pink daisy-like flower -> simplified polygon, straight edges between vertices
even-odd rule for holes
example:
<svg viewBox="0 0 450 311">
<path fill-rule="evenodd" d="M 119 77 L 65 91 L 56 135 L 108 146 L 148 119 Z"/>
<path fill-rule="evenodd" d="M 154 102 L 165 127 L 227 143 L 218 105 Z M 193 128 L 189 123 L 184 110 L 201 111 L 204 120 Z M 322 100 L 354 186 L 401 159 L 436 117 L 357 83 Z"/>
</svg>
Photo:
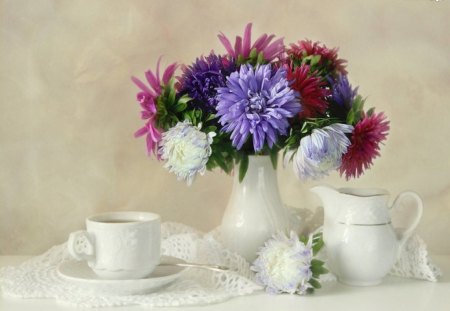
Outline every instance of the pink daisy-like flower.
<svg viewBox="0 0 450 311">
<path fill-rule="evenodd" d="M 265 60 L 270 62 L 276 58 L 282 58 L 285 50 L 283 38 L 278 39 L 272 42 L 275 36 L 276 35 L 271 35 L 263 34 L 251 45 L 251 33 L 252 23 L 248 23 L 245 28 L 243 37 L 236 36 L 234 48 L 229 40 L 222 32 L 217 36 L 227 51 L 229 56 L 238 59 L 239 55 L 246 59 L 249 57 L 251 51 L 255 49 L 258 54 L 262 52 Z"/>
<path fill-rule="evenodd" d="M 289 50 L 288 48 L 288 53 L 300 58 L 312 55 L 320 55 L 321 57 L 319 64 L 326 64 L 326 62 L 329 62 L 332 70 L 335 70 L 346 76 L 347 72 L 345 68 L 347 61 L 343 59 L 338 59 L 338 48 L 330 49 L 323 45 L 319 42 L 313 42 L 310 40 L 302 40 L 297 42 L 297 44 L 291 44 Z"/>
<path fill-rule="evenodd" d="M 158 145 L 161 139 L 161 130 L 156 127 L 156 115 L 157 111 L 156 106 L 156 102 L 162 91 L 162 86 L 168 83 L 173 76 L 177 67 L 176 63 L 169 65 L 165 70 L 161 80 L 160 73 L 160 66 L 161 56 L 158 60 L 156 68 L 156 75 L 150 70 L 144 73 L 149 86 L 134 76 L 130 79 L 142 90 L 137 93 L 137 100 L 140 104 L 143 110 L 141 113 L 141 119 L 147 120 L 144 126 L 135 132 L 135 137 L 139 137 L 146 135 L 147 150 L 149 155 L 153 152 L 159 160 L 157 153 Z"/>
<path fill-rule="evenodd" d="M 328 106 L 326 99 L 332 92 L 326 88 L 326 82 L 321 79 L 315 72 L 310 73 L 310 67 L 307 65 L 302 65 L 294 70 L 289 67 L 287 78 L 292 83 L 290 87 L 300 93 L 300 101 L 303 109 L 299 114 L 300 118 L 307 118 L 316 117 L 324 113 Z"/>
<path fill-rule="evenodd" d="M 364 169 L 368 169 L 373 163 L 373 159 L 380 155 L 379 151 L 381 142 L 386 139 L 389 129 L 389 121 L 386 120 L 386 116 L 382 113 L 374 114 L 364 116 L 355 126 L 352 134 L 351 143 L 346 152 L 343 156 L 340 171 L 341 177 L 344 173 L 346 178 L 347 179 L 358 177 L 363 173 Z"/>
</svg>

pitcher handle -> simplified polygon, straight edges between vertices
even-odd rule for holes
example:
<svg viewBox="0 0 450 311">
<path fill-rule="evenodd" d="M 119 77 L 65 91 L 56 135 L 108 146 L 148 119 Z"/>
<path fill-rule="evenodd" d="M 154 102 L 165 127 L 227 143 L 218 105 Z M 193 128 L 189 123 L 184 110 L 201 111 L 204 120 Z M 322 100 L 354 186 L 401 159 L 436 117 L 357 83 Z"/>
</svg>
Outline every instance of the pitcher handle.
<svg viewBox="0 0 450 311">
<path fill-rule="evenodd" d="M 406 197 L 412 197 L 416 201 L 417 205 L 417 213 L 415 219 L 411 223 L 407 229 L 402 233 L 400 240 L 397 254 L 397 258 L 398 258 L 406 242 L 410 237 L 417 226 L 418 225 L 423 213 L 423 202 L 421 198 L 417 193 L 410 191 L 406 191 L 399 194 L 392 205 L 391 209 L 395 209 L 399 206 L 401 201 Z"/>
</svg>

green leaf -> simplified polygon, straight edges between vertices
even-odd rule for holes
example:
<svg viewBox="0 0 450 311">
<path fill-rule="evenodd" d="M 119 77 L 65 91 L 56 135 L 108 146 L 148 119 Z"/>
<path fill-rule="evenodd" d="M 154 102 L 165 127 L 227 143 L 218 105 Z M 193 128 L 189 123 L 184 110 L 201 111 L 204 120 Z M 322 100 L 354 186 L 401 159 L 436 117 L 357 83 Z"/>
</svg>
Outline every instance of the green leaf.
<svg viewBox="0 0 450 311">
<path fill-rule="evenodd" d="M 217 165 L 213 157 L 210 157 L 208 160 L 207 164 L 206 165 L 207 170 L 212 171 Z"/>
<path fill-rule="evenodd" d="M 188 121 L 192 122 L 192 119 L 189 113 L 185 113 L 184 115 L 184 119 Z"/>
<path fill-rule="evenodd" d="M 257 50 L 258 49 L 254 48 L 250 51 L 249 58 L 252 59 L 256 59 L 258 55 Z"/>
<path fill-rule="evenodd" d="M 242 158 L 242 157 L 241 153 L 237 152 L 235 158 L 235 163 L 237 166 L 240 162 Z"/>
<path fill-rule="evenodd" d="M 248 155 L 246 154 L 242 154 L 242 157 L 240 162 L 239 173 L 239 182 L 242 182 L 245 176 L 248 169 L 249 161 Z"/>
<path fill-rule="evenodd" d="M 328 270 L 322 266 L 318 267 L 311 268 L 312 273 L 318 275 L 329 273 L 328 272 Z"/>
<path fill-rule="evenodd" d="M 310 284 L 312 285 L 314 289 L 320 289 L 321 287 L 321 285 L 318 280 L 317 280 L 313 278 L 312 277 L 309 281 L 309 285 Z"/>
<path fill-rule="evenodd" d="M 167 104 L 169 107 L 174 105 L 175 104 L 176 92 L 175 88 L 173 84 L 175 83 L 171 81 L 174 79 L 172 79 L 169 83 L 169 89 L 168 100 Z"/>
<path fill-rule="evenodd" d="M 347 116 L 346 123 L 352 125 L 356 123 L 355 120 L 355 114 L 353 110 L 350 110 Z"/>
<path fill-rule="evenodd" d="M 262 64 L 264 61 L 264 57 L 263 52 L 260 52 L 258 55 L 257 60 L 257 64 Z"/>
<path fill-rule="evenodd" d="M 170 117 L 171 124 L 170 127 L 174 126 L 175 124 L 179 122 L 179 120 L 177 116 L 173 115 Z"/>
<path fill-rule="evenodd" d="M 205 128 L 204 128 L 203 132 L 208 133 L 212 132 L 216 132 L 217 131 L 217 127 L 215 126 L 211 126 L 213 125 L 209 126 Z"/>
<path fill-rule="evenodd" d="M 369 116 L 369 117 L 374 113 L 375 109 L 373 106 L 372 108 L 370 108 L 367 112 L 367 116 Z"/>
<path fill-rule="evenodd" d="M 187 107 L 187 104 L 186 103 L 182 103 L 178 102 L 178 103 L 175 107 L 174 111 L 176 112 L 180 112 L 184 111 Z"/>
<path fill-rule="evenodd" d="M 308 56 L 303 55 L 305 56 L 302 58 L 302 64 L 301 62 L 302 66 L 304 64 L 308 64 L 306 63 L 310 62 L 312 55 Z"/>
<path fill-rule="evenodd" d="M 324 266 L 324 262 L 316 259 L 313 259 L 311 262 L 311 271 L 312 271 L 314 275 L 319 275 L 328 273 L 328 271 Z"/>
<path fill-rule="evenodd" d="M 312 259 L 311 262 L 311 267 L 322 267 L 324 264 L 324 262 L 320 260 L 316 259 Z"/>
<path fill-rule="evenodd" d="M 201 119 L 202 115 L 202 111 L 198 109 L 196 109 L 195 111 L 194 109 L 194 113 L 196 117 L 196 118 Z"/>
<path fill-rule="evenodd" d="M 347 116 L 347 123 L 353 125 L 357 123 L 361 118 L 362 117 L 365 100 L 359 94 L 355 99 L 352 104 L 352 106 Z"/>
<path fill-rule="evenodd" d="M 299 236 L 300 243 L 301 242 L 306 245 L 308 242 L 308 238 L 306 236 L 303 235 Z"/>
<path fill-rule="evenodd" d="M 314 256 L 321 250 L 324 245 L 323 239 L 321 238 L 313 242 L 312 251 L 313 249 L 313 254 Z"/>
<path fill-rule="evenodd" d="M 214 114 L 209 114 L 205 121 L 206 122 L 210 121 L 216 118 L 216 115 Z"/>
<path fill-rule="evenodd" d="M 179 97 L 178 104 L 185 104 L 192 100 L 188 95 L 183 95 L 180 99 Z"/>
<path fill-rule="evenodd" d="M 226 163 L 221 157 L 220 155 L 219 155 L 215 157 L 215 160 L 221 169 L 228 174 L 229 174 L 230 171 L 229 168 Z"/>
<path fill-rule="evenodd" d="M 315 55 L 311 57 L 311 59 L 310 63 L 311 67 L 314 66 L 319 63 L 320 59 L 321 59 L 321 55 Z"/>
<path fill-rule="evenodd" d="M 245 60 L 243 56 L 241 55 L 239 55 L 236 62 L 238 64 L 236 65 L 240 65 L 246 62 L 245 61 Z"/>
<path fill-rule="evenodd" d="M 270 150 L 270 158 L 272 165 L 275 170 L 277 169 L 278 159 L 278 148 L 275 148 L 274 146 L 274 148 Z"/>
</svg>

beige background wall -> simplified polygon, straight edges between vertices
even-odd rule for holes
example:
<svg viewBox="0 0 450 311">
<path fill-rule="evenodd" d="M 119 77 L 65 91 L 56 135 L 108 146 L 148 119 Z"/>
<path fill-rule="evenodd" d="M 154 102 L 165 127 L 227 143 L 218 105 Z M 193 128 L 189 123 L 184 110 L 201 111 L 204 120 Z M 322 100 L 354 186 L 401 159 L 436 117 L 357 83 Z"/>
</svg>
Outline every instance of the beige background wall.
<svg viewBox="0 0 450 311">
<path fill-rule="evenodd" d="M 350 79 L 379 111 L 385 111 L 392 123 L 389 138 L 373 168 L 358 180 L 347 183 L 335 174 L 323 181 L 339 186 L 382 186 L 394 193 L 411 188 L 421 194 L 425 202 L 425 215 L 418 230 L 434 253 L 450 253 L 450 19 L 450 1 L 409 0 L 403 1 L 121 1 L 16 1 L 2 0 L 1 4 L 0 137 L 0 254 L 37 254 L 66 239 L 69 232 L 83 227 L 83 217 L 106 210 L 150 210 L 160 213 L 164 220 L 182 222 L 206 230 L 218 225 L 231 189 L 231 178 L 220 172 L 208 173 L 189 188 L 163 169 L 160 163 L 146 157 L 144 140 L 133 139 L 133 133 L 141 124 L 138 106 L 134 99 L 136 89 L 129 79 L 130 74 L 139 75 L 153 67 L 159 55 L 164 55 L 164 62 L 191 62 L 195 57 L 212 49 L 224 52 L 215 35 L 220 31 L 230 35 L 242 34 L 245 22 L 254 21 L 254 36 L 268 31 L 284 37 L 287 43 L 306 37 L 340 47 L 340 56 L 349 60 Z M 278 171 L 283 200 L 291 206 L 314 208 L 318 202 L 306 191 L 312 184 L 298 181 L 290 168 Z"/>
</svg>

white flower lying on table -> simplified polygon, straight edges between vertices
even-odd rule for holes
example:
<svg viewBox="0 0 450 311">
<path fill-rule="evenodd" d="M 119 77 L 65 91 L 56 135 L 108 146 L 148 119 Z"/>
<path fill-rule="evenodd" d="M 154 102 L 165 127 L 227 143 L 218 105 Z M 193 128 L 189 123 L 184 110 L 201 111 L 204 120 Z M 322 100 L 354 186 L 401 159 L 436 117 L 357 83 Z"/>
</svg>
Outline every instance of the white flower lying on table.
<svg viewBox="0 0 450 311">
<path fill-rule="evenodd" d="M 308 238 L 304 237 L 298 237 L 292 230 L 289 237 L 283 233 L 277 233 L 262 246 L 258 253 L 258 257 L 254 262 L 251 269 L 256 272 L 256 278 L 257 282 L 264 286 L 267 292 L 275 294 L 283 293 L 298 294 L 312 293 L 316 289 L 321 287 L 319 280 L 320 275 L 329 272 L 323 267 L 324 262 L 313 258 L 323 245 L 322 234 L 316 234 Z"/>
</svg>

